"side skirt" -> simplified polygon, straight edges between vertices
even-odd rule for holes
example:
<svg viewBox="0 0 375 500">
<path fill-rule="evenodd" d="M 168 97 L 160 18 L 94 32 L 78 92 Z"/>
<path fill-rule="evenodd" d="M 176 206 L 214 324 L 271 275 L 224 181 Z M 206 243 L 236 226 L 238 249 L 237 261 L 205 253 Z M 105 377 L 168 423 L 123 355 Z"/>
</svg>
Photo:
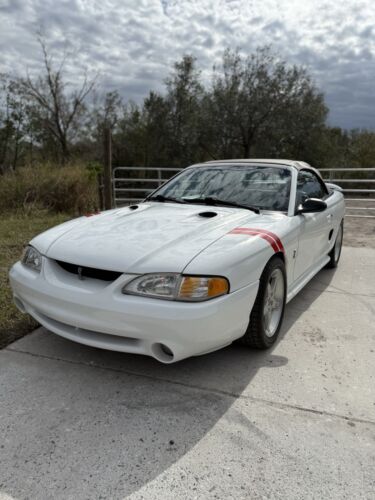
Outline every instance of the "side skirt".
<svg viewBox="0 0 375 500">
<path fill-rule="evenodd" d="M 292 284 L 292 287 L 288 290 L 286 302 L 287 303 L 297 295 L 301 290 L 320 270 L 328 263 L 330 259 L 328 255 L 324 255 L 315 266 L 300 277 L 296 282 Z"/>
</svg>

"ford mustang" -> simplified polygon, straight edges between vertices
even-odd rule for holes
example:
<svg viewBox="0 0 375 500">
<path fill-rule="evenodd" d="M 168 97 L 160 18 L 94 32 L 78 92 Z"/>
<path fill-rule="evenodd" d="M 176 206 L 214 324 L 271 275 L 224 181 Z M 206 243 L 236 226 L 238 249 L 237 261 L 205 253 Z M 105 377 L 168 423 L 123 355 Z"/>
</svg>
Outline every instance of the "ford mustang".
<svg viewBox="0 0 375 500">
<path fill-rule="evenodd" d="M 77 218 L 49 230 L 34 238 L 26 248 L 22 259 L 11 268 L 10 277 L 15 302 L 20 310 L 29 314 L 49 330 L 65 338 L 91 346 L 118 351 L 149 355 L 164 363 L 171 363 L 191 356 L 204 354 L 226 346 L 238 339 L 246 345 L 261 349 L 269 348 L 277 339 L 283 319 L 285 304 L 293 298 L 315 274 L 325 266 L 336 267 L 340 257 L 343 236 L 344 198 L 339 187 L 324 182 L 318 171 L 304 162 L 262 159 L 213 161 L 187 167 L 152 193 L 142 203 Z"/>
</svg>

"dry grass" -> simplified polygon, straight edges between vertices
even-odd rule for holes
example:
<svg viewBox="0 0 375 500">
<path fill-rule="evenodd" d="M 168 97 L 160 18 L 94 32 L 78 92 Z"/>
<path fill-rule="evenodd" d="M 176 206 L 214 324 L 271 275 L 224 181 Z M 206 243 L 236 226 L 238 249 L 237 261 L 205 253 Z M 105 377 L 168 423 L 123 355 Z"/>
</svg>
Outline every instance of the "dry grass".
<svg viewBox="0 0 375 500">
<path fill-rule="evenodd" d="M 98 208 L 98 191 L 95 172 L 83 164 L 75 164 L 59 167 L 47 163 L 28 167 L 20 168 L 14 172 L 10 172 L 0 177 L 0 212 L 12 210 L 22 210 L 27 213 L 31 213 L 37 210 L 46 209 L 53 213 L 66 212 L 80 214 Z"/>
<path fill-rule="evenodd" d="M 98 165 L 91 165 L 89 169 L 84 163 L 73 164 L 60 167 L 46 163 L 29 167 L 24 167 L 0 176 L 0 348 L 27 333 L 35 327 L 35 323 L 29 316 L 21 314 L 13 305 L 12 296 L 8 281 L 8 273 L 12 264 L 20 258 L 23 248 L 33 236 L 76 215 L 98 208 L 98 192 L 96 176 L 98 172 Z"/>
<path fill-rule="evenodd" d="M 32 237 L 41 232 L 70 218 L 68 214 L 51 214 L 46 211 L 37 211 L 28 215 L 21 211 L 17 213 L 0 214 L 0 348 L 1 348 L 32 330 L 37 324 L 27 315 L 20 313 L 13 303 L 12 298 L 12 294 L 8 280 L 8 273 L 12 264 L 18 260 L 25 245 L 29 242 Z"/>
</svg>

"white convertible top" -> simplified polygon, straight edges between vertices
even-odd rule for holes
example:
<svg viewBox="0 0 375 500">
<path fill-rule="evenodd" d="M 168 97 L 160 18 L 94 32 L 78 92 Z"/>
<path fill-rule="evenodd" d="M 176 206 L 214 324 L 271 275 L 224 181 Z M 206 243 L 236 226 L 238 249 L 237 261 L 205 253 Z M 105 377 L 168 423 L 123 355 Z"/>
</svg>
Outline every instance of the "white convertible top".
<svg viewBox="0 0 375 500">
<path fill-rule="evenodd" d="M 287 159 L 264 159 L 251 158 L 247 159 L 232 159 L 214 160 L 205 162 L 205 164 L 209 164 L 236 163 L 236 164 L 241 163 L 247 163 L 245 164 L 253 163 L 257 163 L 274 164 L 290 166 L 294 167 L 298 169 L 312 167 L 308 163 L 300 161 Z"/>
<path fill-rule="evenodd" d="M 213 160 L 200 164 L 201 166 L 215 164 L 213 165 L 228 164 L 235 164 L 237 165 L 242 163 L 245 164 L 272 164 L 282 166 L 294 167 L 298 170 L 305 169 L 311 170 L 322 178 L 320 172 L 316 169 L 306 162 L 297 160 L 283 159 L 260 159 L 252 158 L 250 159 L 233 159 Z M 198 166 L 197 164 L 193 166 Z"/>
</svg>

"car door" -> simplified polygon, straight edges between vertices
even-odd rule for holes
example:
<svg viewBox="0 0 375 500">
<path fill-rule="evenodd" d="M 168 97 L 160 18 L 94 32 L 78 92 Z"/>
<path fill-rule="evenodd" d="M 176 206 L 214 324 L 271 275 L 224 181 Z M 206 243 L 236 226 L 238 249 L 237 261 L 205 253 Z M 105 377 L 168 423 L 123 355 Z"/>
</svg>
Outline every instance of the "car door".
<svg viewBox="0 0 375 500">
<path fill-rule="evenodd" d="M 328 253 L 329 247 L 329 235 L 332 225 L 332 216 L 327 209 L 321 212 L 305 213 L 294 216 L 298 218 L 299 224 L 299 241 L 294 270 L 294 279 L 296 280 L 314 267 L 323 256 Z M 325 200 L 328 196 L 328 192 L 324 183 L 314 171 L 302 169 L 298 172 L 296 198 L 296 209 L 307 198 L 316 198 Z"/>
</svg>

